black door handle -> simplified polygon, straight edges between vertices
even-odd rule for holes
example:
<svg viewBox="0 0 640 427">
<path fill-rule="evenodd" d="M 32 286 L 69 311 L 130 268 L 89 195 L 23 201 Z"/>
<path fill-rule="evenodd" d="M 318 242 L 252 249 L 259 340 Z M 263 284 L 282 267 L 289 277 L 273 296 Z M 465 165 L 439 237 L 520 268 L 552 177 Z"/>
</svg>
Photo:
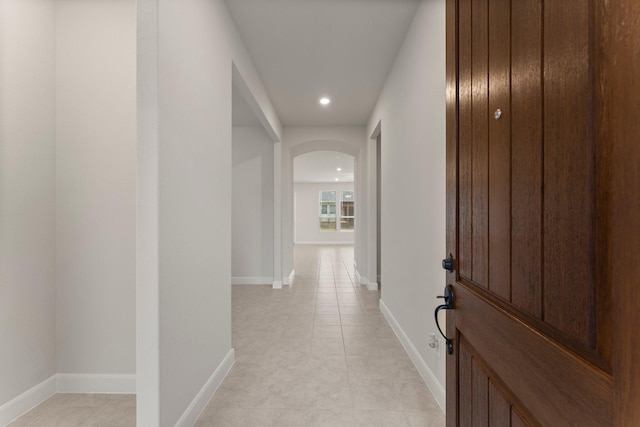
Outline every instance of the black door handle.
<svg viewBox="0 0 640 427">
<path fill-rule="evenodd" d="M 454 299 L 453 288 L 451 285 L 447 285 L 444 290 L 444 296 L 439 296 L 436 298 L 443 298 L 446 302 L 436 307 L 435 312 L 435 320 L 437 328 L 440 333 L 445 340 L 447 351 L 449 355 L 453 354 L 453 347 L 452 340 L 447 337 L 442 330 L 439 325 L 438 314 L 441 310 L 446 310 L 453 309 Z"/>
</svg>

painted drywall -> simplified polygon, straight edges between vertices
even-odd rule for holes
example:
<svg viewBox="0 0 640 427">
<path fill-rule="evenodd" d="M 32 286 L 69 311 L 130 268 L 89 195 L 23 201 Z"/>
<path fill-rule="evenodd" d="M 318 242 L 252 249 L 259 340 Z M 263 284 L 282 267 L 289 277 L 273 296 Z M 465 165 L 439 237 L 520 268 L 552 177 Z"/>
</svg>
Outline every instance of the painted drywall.
<svg viewBox="0 0 640 427">
<path fill-rule="evenodd" d="M 0 0 L 0 407 L 22 393 L 46 380 L 56 372 L 55 261 L 55 15 L 54 2 L 50 0 L 34 0 L 30 1 Z"/>
<path fill-rule="evenodd" d="M 158 426 L 191 425 L 224 374 L 217 370 L 219 366 L 228 366 L 233 354 L 231 347 L 231 302 L 232 76 L 239 75 L 256 100 L 276 136 L 280 135 L 280 124 L 223 0 L 138 0 L 138 211 L 137 251 L 138 329 L 137 381 L 138 389 L 137 424 Z"/>
<path fill-rule="evenodd" d="M 59 374 L 134 374 L 136 349 L 135 332 L 135 221 L 136 189 L 135 185 L 136 131 L 136 82 L 135 78 L 136 4 L 135 0 L 56 0 L 57 97 L 56 162 L 56 186 L 57 198 L 56 221 L 57 251 L 56 273 L 57 285 L 57 364 Z"/>
<path fill-rule="evenodd" d="M 173 426 L 178 420 L 230 349 L 231 203 L 231 57 L 224 30 L 229 24 L 224 8 L 217 2 L 192 0 L 183 2 L 159 1 L 159 92 L 160 96 L 159 147 L 159 191 L 160 354 L 160 426 Z"/>
<path fill-rule="evenodd" d="M 360 189 L 359 185 L 366 185 L 366 148 L 367 139 L 365 126 L 344 126 L 326 127 L 284 127 L 283 133 L 280 168 L 276 168 L 276 179 L 280 179 L 280 185 L 282 213 L 282 276 L 288 276 L 293 268 L 293 158 L 299 155 L 314 151 L 338 151 L 355 157 L 355 188 Z M 365 254 L 366 250 L 365 233 L 359 231 L 367 229 L 366 213 L 362 210 L 356 210 L 356 229 L 354 233 L 355 249 L 355 258 L 357 265 L 366 264 Z M 364 203 L 365 195 L 360 192 L 359 203 Z"/>
<path fill-rule="evenodd" d="M 381 158 L 381 221 L 382 301 L 393 315 L 441 386 L 435 393 L 442 404 L 444 399 L 445 363 L 444 344 L 438 351 L 428 348 L 427 333 L 436 331 L 432 311 L 438 303 L 436 299 L 445 285 L 445 277 L 440 262 L 445 253 L 445 2 L 433 0 L 423 0 L 419 8 L 369 122 L 367 134 L 371 136 L 380 122 L 382 133 Z M 376 150 L 375 140 L 370 138 L 368 150 Z M 369 156 L 375 162 L 375 156 Z"/>
<path fill-rule="evenodd" d="M 232 274 L 235 282 L 247 282 L 246 278 L 265 279 L 263 284 L 271 284 L 273 280 L 273 173 L 273 143 L 262 127 L 254 126 L 250 127 L 233 127 L 232 134 Z"/>
<path fill-rule="evenodd" d="M 321 191 L 336 191 L 338 200 L 342 191 L 354 191 L 354 183 L 334 183 L 294 183 L 294 189 L 296 204 L 295 208 L 296 228 L 296 244 L 320 242 L 332 243 L 336 242 L 353 244 L 354 240 L 354 232 L 334 232 L 320 231 L 319 222 L 319 195 Z M 355 194 L 355 210 L 358 210 L 358 205 L 357 194 Z M 339 205 L 335 209 L 340 210 Z"/>
</svg>

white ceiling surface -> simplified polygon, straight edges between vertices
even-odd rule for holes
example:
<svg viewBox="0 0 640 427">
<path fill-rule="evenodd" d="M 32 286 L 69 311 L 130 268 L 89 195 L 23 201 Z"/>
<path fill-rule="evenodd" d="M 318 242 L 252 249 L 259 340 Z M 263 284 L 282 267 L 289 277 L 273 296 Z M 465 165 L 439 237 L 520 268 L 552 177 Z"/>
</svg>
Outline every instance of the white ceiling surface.
<svg viewBox="0 0 640 427">
<path fill-rule="evenodd" d="M 354 157 L 339 152 L 327 151 L 316 151 L 295 157 L 293 161 L 294 165 L 294 182 L 299 183 L 321 183 L 336 182 L 335 179 L 338 178 L 340 182 L 354 182 Z M 341 167 L 342 171 L 336 169 Z"/>
<path fill-rule="evenodd" d="M 416 11 L 420 0 L 225 0 L 255 64 L 282 123 L 287 126 L 312 126 L 365 125 L 372 112 L 382 87 Z M 328 96 L 333 100 L 329 107 L 321 107 L 318 102 L 320 96 Z"/>
</svg>

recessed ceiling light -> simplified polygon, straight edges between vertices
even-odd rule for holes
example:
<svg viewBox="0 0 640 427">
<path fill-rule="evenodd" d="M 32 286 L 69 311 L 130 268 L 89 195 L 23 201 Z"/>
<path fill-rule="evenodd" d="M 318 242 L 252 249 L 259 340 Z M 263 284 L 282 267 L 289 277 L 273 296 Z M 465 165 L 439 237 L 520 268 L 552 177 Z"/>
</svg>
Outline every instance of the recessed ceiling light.
<svg viewBox="0 0 640 427">
<path fill-rule="evenodd" d="M 335 178 L 335 181 L 339 181 L 339 178 Z"/>
<path fill-rule="evenodd" d="M 337 170 L 338 172 L 342 171 L 342 168 L 338 167 Z"/>
<path fill-rule="evenodd" d="M 321 97 L 319 101 L 321 105 L 326 105 L 330 104 L 331 100 L 327 97 Z"/>
</svg>

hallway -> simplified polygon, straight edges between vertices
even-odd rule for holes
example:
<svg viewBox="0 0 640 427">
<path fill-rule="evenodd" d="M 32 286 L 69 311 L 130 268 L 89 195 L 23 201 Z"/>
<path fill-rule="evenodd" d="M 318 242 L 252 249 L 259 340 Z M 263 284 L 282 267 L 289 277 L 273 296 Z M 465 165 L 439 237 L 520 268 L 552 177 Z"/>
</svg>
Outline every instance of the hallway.
<svg viewBox="0 0 640 427">
<path fill-rule="evenodd" d="M 299 246 L 295 248 L 295 285 L 276 291 L 270 287 L 234 285 L 233 290 L 233 346 L 236 352 L 235 365 L 198 420 L 196 426 L 422 426 L 444 426 L 444 416 L 386 321 L 379 310 L 379 294 L 353 283 L 353 246 Z"/>
<path fill-rule="evenodd" d="M 372 292 L 353 282 L 353 246 L 331 246 L 297 245 L 295 251 L 295 283 L 279 291 L 267 286 L 233 285 L 233 343 L 236 353 L 234 366 L 197 421 L 196 426 L 280 427 L 291 426 L 439 427 L 444 425 L 444 416 L 379 309 L 380 292 Z M 134 396 L 89 394 L 58 394 L 12 423 L 10 427 L 134 426 Z"/>
</svg>

